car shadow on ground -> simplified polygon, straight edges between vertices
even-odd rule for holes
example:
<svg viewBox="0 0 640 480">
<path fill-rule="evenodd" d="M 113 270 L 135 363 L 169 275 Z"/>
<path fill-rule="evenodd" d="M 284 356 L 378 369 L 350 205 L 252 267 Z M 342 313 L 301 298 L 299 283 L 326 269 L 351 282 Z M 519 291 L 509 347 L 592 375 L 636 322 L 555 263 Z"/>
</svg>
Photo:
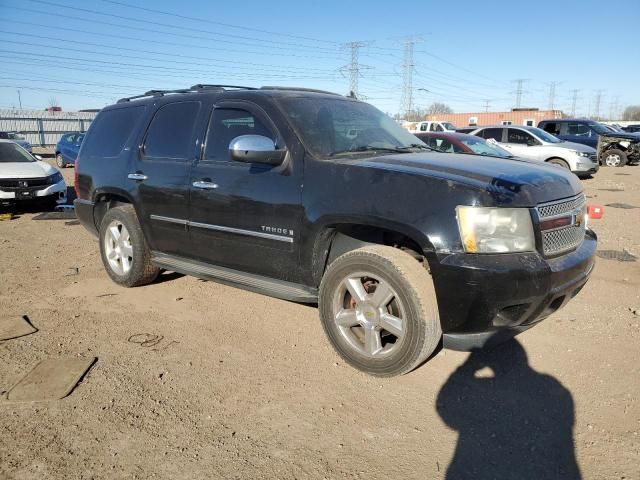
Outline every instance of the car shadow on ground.
<svg viewBox="0 0 640 480">
<path fill-rule="evenodd" d="M 446 478 L 450 480 L 495 478 L 500 479 L 581 479 L 575 456 L 573 439 L 574 407 L 571 393 L 554 377 L 536 372 L 529 366 L 525 350 L 516 339 L 492 349 L 473 351 L 465 362 L 449 378 L 438 394 L 437 410 L 444 422 L 459 434 L 454 456 L 447 470 Z"/>
</svg>

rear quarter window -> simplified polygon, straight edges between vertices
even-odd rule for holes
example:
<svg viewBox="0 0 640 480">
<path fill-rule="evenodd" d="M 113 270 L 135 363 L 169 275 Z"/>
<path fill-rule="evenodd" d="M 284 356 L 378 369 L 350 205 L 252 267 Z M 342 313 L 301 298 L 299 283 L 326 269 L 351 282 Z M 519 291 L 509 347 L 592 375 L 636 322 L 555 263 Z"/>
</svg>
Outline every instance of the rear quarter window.
<svg viewBox="0 0 640 480">
<path fill-rule="evenodd" d="M 140 105 L 138 106 L 102 111 L 92 123 L 83 146 L 83 156 L 117 157 L 120 154 L 138 121 L 145 110 L 144 106 Z"/>
</svg>

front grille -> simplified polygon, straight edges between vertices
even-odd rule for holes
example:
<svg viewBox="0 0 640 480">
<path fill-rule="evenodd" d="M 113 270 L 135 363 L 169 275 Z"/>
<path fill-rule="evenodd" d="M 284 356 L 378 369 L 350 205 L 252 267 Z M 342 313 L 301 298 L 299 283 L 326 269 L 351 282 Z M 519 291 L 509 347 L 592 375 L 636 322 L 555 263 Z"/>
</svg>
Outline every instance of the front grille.
<svg viewBox="0 0 640 480">
<path fill-rule="evenodd" d="M 584 195 L 581 194 L 571 198 L 542 204 L 537 207 L 538 215 L 540 220 L 544 220 L 556 217 L 571 217 L 571 224 L 558 228 L 549 230 L 541 231 L 543 254 L 546 256 L 552 256 L 567 252 L 575 249 L 584 241 L 585 229 L 586 201 Z"/>
<path fill-rule="evenodd" d="M 597 163 L 598 159 L 597 157 L 597 153 L 593 153 L 588 155 L 590 156 L 588 157 L 593 163 Z"/>
<path fill-rule="evenodd" d="M 8 179 L 0 179 L 0 190 L 9 191 L 31 189 L 34 187 L 45 187 L 51 184 L 51 179 L 48 177 L 40 177 L 38 178 Z M 26 182 L 27 186 L 23 186 L 23 182 Z"/>
</svg>

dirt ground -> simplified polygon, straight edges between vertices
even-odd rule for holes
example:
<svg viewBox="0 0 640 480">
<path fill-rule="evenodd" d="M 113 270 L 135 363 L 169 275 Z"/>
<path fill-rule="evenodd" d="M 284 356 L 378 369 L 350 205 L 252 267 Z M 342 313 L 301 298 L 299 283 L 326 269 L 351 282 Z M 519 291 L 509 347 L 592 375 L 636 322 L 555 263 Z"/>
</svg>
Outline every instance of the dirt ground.
<svg viewBox="0 0 640 480">
<path fill-rule="evenodd" d="M 97 362 L 70 396 L 58 401 L 21 403 L 0 399 L 0 479 L 168 478 L 173 479 L 250 478 L 357 478 L 368 479 L 411 478 L 531 478 L 640 479 L 640 263 L 598 259 L 594 275 L 579 295 L 564 309 L 510 343 L 478 355 L 444 350 L 412 374 L 381 381 L 346 366 L 325 340 L 316 309 L 168 272 L 153 285 L 127 290 L 112 283 L 103 270 L 96 240 L 80 226 L 59 220 L 33 221 L 31 212 L 12 220 L 0 222 L 0 317 L 27 315 L 39 332 L 0 343 L 0 392 L 6 392 L 40 360 L 65 356 L 98 357 Z M 626 203 L 640 207 L 640 167 L 602 168 L 595 178 L 583 181 L 591 204 Z M 640 209 L 605 208 L 605 218 L 593 221 L 601 250 L 627 251 L 640 257 Z M 64 170 L 65 177 L 72 185 L 73 169 Z"/>
</svg>

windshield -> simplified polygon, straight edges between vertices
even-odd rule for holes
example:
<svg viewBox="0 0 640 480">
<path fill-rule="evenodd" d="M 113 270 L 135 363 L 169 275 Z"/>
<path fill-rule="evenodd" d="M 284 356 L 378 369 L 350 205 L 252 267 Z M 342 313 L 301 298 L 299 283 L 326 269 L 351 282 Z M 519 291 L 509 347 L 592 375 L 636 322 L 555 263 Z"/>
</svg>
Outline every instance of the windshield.
<svg viewBox="0 0 640 480">
<path fill-rule="evenodd" d="M 4 142 L 0 142 L 0 163 L 30 162 L 34 162 L 35 160 L 28 152 L 18 145 L 14 143 Z"/>
<path fill-rule="evenodd" d="M 465 138 L 460 140 L 463 144 L 470 148 L 475 153 L 480 155 L 497 156 L 495 157 L 510 158 L 512 155 L 508 151 L 502 148 L 497 145 L 493 145 L 480 138 L 476 139 L 472 138 Z"/>
<path fill-rule="evenodd" d="M 607 134 L 611 132 L 604 126 L 598 123 L 591 123 L 587 125 L 594 131 L 599 134 Z"/>
<path fill-rule="evenodd" d="M 532 133 L 544 141 L 550 143 L 560 143 L 563 141 L 541 129 L 537 128 L 530 128 L 528 131 Z"/>
<path fill-rule="evenodd" d="M 327 157 L 339 153 L 354 153 L 379 149 L 393 151 L 416 147 L 427 148 L 423 142 L 400 126 L 390 117 L 368 104 L 339 97 L 334 98 L 304 97 L 281 98 L 282 107 L 305 146 L 316 157 Z"/>
<path fill-rule="evenodd" d="M 442 122 L 443 127 L 447 130 L 450 131 L 455 131 L 456 129 L 456 128 L 452 123 L 446 122 Z"/>
</svg>

